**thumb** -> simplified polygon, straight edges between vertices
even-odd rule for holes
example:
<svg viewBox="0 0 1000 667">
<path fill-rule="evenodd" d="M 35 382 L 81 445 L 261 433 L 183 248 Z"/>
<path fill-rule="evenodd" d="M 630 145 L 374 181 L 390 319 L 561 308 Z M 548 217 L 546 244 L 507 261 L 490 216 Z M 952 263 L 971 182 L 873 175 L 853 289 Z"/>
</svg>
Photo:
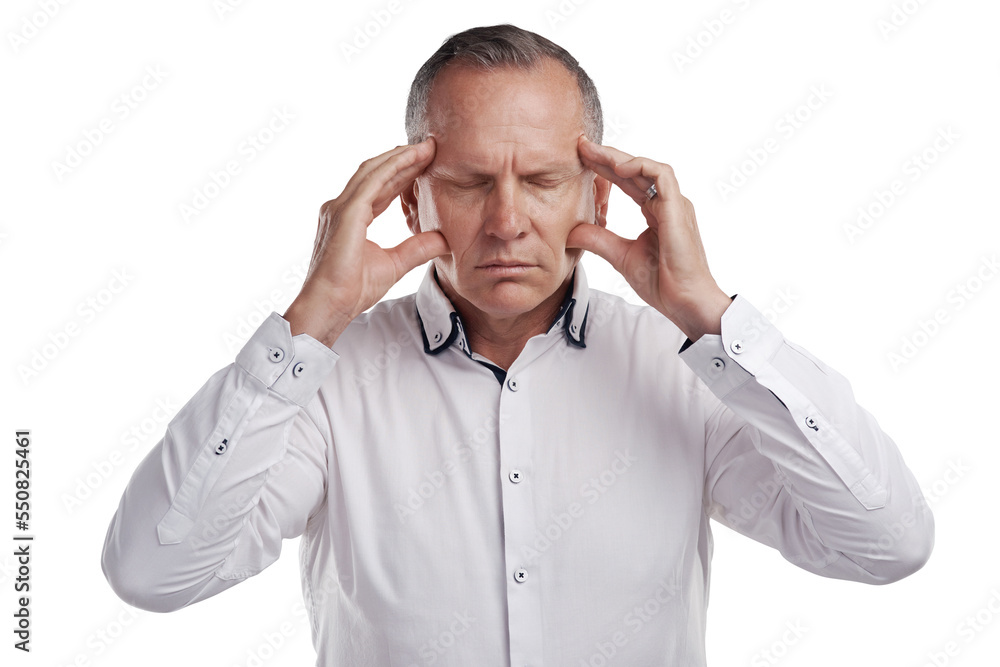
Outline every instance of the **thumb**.
<svg viewBox="0 0 1000 667">
<path fill-rule="evenodd" d="M 589 223 L 582 223 L 570 230 L 566 244 L 566 248 L 580 248 L 592 252 L 606 260 L 617 270 L 621 273 L 621 268 L 629 246 L 631 242 L 600 225 Z"/>
<path fill-rule="evenodd" d="M 436 257 L 449 253 L 450 249 L 443 235 L 438 231 L 429 231 L 415 234 L 393 248 L 386 251 L 393 259 L 400 277 L 416 267 L 421 265 Z"/>
</svg>

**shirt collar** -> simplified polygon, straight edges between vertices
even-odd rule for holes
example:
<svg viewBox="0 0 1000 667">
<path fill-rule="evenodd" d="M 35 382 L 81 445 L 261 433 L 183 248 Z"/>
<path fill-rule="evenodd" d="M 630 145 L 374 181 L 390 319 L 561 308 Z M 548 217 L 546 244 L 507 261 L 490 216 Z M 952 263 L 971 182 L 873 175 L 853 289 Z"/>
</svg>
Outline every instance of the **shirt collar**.
<svg viewBox="0 0 1000 667">
<path fill-rule="evenodd" d="M 461 350 L 471 357 L 471 351 L 460 316 L 436 280 L 432 263 L 428 268 L 416 296 L 416 310 L 425 352 L 429 354 L 439 354 L 456 342 Z M 558 312 L 545 335 L 561 327 L 569 344 L 582 348 L 586 347 L 585 340 L 587 317 L 589 310 L 589 290 L 583 266 L 577 263 L 570 286 Z"/>
</svg>

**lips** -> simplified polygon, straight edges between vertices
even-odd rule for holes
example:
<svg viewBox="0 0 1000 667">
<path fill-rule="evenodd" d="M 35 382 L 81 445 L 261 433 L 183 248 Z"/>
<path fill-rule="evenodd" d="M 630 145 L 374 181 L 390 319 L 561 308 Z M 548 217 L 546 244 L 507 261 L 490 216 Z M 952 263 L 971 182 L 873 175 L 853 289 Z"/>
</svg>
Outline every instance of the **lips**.
<svg viewBox="0 0 1000 667">
<path fill-rule="evenodd" d="M 517 279 L 528 274 L 536 265 L 513 259 L 496 259 L 487 261 L 477 267 L 482 274 L 496 279 Z"/>
<path fill-rule="evenodd" d="M 515 260 L 501 260 L 491 260 L 479 265 L 479 268 L 486 268 L 495 267 L 500 268 L 523 267 L 527 268 L 534 265 L 526 262 Z"/>
</svg>

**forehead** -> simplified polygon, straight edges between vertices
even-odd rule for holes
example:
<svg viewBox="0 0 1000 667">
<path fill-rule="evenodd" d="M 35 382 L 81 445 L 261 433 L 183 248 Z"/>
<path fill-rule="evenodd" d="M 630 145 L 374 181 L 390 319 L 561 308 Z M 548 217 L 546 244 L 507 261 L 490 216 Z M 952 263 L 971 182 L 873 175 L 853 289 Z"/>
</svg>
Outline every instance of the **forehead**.
<svg viewBox="0 0 1000 667">
<path fill-rule="evenodd" d="M 511 159 L 533 163 L 577 163 L 577 139 L 583 132 L 583 103 L 575 77 L 560 63 L 552 59 L 545 59 L 529 70 L 509 67 L 490 71 L 459 64 L 446 66 L 436 77 L 427 105 L 428 130 L 437 142 L 436 163 L 460 163 L 470 167 L 494 164 L 499 160 Z"/>
</svg>

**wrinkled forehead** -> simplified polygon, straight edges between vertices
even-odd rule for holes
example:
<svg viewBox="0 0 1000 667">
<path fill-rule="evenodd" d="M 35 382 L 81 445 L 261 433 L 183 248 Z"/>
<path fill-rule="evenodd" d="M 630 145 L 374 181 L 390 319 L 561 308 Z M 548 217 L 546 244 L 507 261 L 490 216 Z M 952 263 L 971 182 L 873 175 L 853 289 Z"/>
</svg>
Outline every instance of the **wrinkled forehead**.
<svg viewBox="0 0 1000 667">
<path fill-rule="evenodd" d="M 578 168 L 577 139 L 585 131 L 582 99 L 575 78 L 558 61 L 546 60 L 528 70 L 505 68 L 489 71 L 462 65 L 444 67 L 435 80 L 427 106 L 428 133 L 435 137 L 437 148 L 435 163 L 486 172 L 498 162 L 515 160 L 526 167 L 543 169 Z"/>
</svg>

